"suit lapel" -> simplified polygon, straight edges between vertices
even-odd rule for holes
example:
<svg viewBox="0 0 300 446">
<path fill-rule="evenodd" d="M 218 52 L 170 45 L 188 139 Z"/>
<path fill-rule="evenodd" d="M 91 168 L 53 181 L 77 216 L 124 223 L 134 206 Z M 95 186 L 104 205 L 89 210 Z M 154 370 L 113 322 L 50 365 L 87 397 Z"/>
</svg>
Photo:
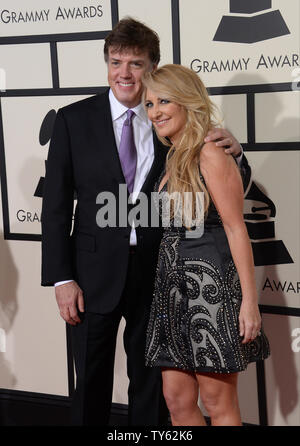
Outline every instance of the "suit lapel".
<svg viewBox="0 0 300 446">
<path fill-rule="evenodd" d="M 116 144 L 113 126 L 112 122 L 108 91 L 103 94 L 98 96 L 97 98 L 95 110 L 91 113 L 92 127 L 95 132 L 96 143 L 101 151 L 101 155 L 102 163 L 104 160 L 105 166 L 111 173 L 113 178 L 119 183 L 126 183 L 123 173 Z"/>
</svg>

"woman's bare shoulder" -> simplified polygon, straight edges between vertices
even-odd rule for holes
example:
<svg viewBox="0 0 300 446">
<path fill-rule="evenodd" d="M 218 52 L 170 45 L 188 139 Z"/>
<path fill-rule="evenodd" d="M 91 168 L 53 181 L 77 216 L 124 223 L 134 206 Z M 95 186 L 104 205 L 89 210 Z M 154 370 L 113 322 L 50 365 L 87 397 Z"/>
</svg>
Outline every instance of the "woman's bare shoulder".
<svg viewBox="0 0 300 446">
<path fill-rule="evenodd" d="M 226 154 L 225 153 L 223 147 L 215 146 L 217 145 L 213 142 L 208 142 L 203 145 L 200 152 L 200 162 L 202 165 L 207 164 L 213 163 L 216 164 L 221 163 L 221 164 L 227 161 L 227 158 L 231 158 Z"/>
</svg>

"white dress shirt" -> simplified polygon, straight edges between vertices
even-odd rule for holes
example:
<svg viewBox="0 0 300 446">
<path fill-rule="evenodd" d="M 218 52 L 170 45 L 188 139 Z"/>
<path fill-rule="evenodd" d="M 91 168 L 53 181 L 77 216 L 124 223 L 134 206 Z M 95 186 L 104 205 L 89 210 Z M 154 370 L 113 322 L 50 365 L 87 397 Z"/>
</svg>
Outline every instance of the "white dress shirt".
<svg viewBox="0 0 300 446">
<path fill-rule="evenodd" d="M 136 114 L 132 120 L 135 144 L 137 152 L 137 162 L 135 178 L 132 196 L 133 203 L 135 203 L 137 197 L 142 188 L 154 160 L 154 151 L 152 125 L 151 121 L 148 118 L 143 105 L 139 103 L 139 105 L 131 109 Z M 117 148 L 119 150 L 122 130 L 124 122 L 127 117 L 126 112 L 128 109 L 116 99 L 111 89 L 109 95 L 113 126 Z M 130 245 L 137 245 L 136 232 L 133 226 L 130 236 Z"/>
</svg>

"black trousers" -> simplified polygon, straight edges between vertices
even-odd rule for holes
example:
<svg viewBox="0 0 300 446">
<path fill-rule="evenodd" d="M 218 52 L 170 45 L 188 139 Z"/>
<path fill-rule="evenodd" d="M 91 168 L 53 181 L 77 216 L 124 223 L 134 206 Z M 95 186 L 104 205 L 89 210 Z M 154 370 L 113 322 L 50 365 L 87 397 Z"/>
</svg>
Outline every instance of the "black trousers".
<svg viewBox="0 0 300 446">
<path fill-rule="evenodd" d="M 73 348 L 76 371 L 76 389 L 72 401 L 72 425 L 108 425 L 110 416 L 113 385 L 114 364 L 116 341 L 119 325 L 122 315 L 126 321 L 126 326 L 124 332 L 124 346 L 127 357 L 127 372 L 129 380 L 128 397 L 128 425 L 155 426 L 166 425 L 168 413 L 162 394 L 161 372 L 159 368 L 153 368 L 145 367 L 145 347 L 146 331 L 152 297 L 152 289 L 147 293 L 141 293 L 142 284 L 140 280 L 138 254 L 131 250 L 125 288 L 120 303 L 114 311 L 108 314 L 82 313 L 82 322 L 76 326 L 71 328 Z M 148 295 L 147 299 L 140 297 Z"/>
</svg>

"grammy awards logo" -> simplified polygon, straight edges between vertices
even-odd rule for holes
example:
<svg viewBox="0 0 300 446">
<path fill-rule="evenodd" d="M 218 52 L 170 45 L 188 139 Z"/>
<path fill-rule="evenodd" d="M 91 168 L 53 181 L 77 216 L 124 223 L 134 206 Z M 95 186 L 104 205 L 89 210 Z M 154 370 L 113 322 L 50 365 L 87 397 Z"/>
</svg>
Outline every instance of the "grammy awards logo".
<svg viewBox="0 0 300 446">
<path fill-rule="evenodd" d="M 272 10 L 272 0 L 230 0 L 230 15 L 223 16 L 220 23 L 213 40 L 217 41 L 241 43 L 255 43 L 289 34 L 291 34 L 279 10 Z M 264 12 L 266 9 L 271 11 Z"/>
<path fill-rule="evenodd" d="M 294 263 L 289 253 L 282 240 L 275 240 L 275 223 L 274 219 L 276 215 L 276 208 L 273 202 L 257 185 L 251 178 L 251 167 L 247 176 L 244 180 L 244 185 L 246 192 L 245 196 L 244 217 L 249 236 L 251 240 L 255 266 L 259 266 L 283 264 L 287 264 Z"/>
</svg>

